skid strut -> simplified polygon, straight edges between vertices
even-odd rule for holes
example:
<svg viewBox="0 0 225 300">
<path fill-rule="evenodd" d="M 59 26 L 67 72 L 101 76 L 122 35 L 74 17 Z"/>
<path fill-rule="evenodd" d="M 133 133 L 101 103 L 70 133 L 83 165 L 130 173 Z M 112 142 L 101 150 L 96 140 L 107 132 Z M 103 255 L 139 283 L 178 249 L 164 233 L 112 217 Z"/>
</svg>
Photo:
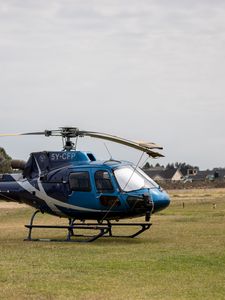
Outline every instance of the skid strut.
<svg viewBox="0 0 225 300">
<path fill-rule="evenodd" d="M 28 235 L 25 241 L 42 241 L 65 242 L 91 242 L 96 240 L 101 237 L 123 237 L 133 238 L 139 235 L 150 228 L 152 224 L 147 222 L 143 223 L 111 223 L 108 219 L 104 224 L 103 222 L 99 223 L 75 223 L 75 219 L 69 218 L 69 225 L 35 225 L 33 224 L 35 216 L 41 211 L 39 210 L 35 211 L 31 217 L 30 224 L 25 226 L 28 230 Z M 34 228 L 45 229 L 65 229 L 68 231 L 66 239 L 62 239 L 32 238 L 32 231 Z M 119 227 L 140 227 L 138 231 L 133 234 L 129 235 L 113 235 L 113 227 Z M 98 233 L 95 235 L 84 235 L 75 233 L 76 229 L 92 230 L 96 230 Z M 84 239 L 75 239 L 78 237 L 86 238 Z"/>
<path fill-rule="evenodd" d="M 108 233 L 110 237 L 124 237 L 133 238 L 139 235 L 150 228 L 152 224 L 150 223 L 116 223 L 112 223 L 108 220 L 107 219 L 107 223 L 109 227 L 109 229 Z M 141 227 L 138 231 L 133 234 L 129 235 L 114 235 L 112 229 L 114 227 Z"/>
</svg>

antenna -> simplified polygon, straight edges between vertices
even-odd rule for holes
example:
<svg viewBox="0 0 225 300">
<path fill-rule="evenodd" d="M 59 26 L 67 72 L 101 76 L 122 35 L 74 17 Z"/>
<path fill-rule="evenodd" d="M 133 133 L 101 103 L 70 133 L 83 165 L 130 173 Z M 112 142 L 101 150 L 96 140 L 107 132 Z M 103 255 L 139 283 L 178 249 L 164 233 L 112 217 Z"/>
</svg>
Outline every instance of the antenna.
<svg viewBox="0 0 225 300">
<path fill-rule="evenodd" d="M 109 155 L 110 159 L 108 160 L 113 160 L 112 155 L 109 150 L 105 142 L 104 145 Z"/>
</svg>

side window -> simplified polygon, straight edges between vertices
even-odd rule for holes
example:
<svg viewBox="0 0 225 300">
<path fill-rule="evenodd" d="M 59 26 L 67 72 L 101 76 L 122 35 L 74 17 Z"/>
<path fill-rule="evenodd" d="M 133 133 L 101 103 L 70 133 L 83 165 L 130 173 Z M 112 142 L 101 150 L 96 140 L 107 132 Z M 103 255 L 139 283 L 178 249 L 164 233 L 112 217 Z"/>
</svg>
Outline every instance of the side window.
<svg viewBox="0 0 225 300">
<path fill-rule="evenodd" d="M 69 176 L 69 185 L 71 190 L 74 191 L 80 191 L 87 192 L 91 191 L 91 185 L 90 180 L 89 173 L 85 171 L 79 171 L 77 172 L 71 173 Z"/>
<path fill-rule="evenodd" d="M 109 173 L 107 171 L 99 170 L 100 171 L 96 171 L 95 176 L 95 181 L 96 187 L 98 192 L 103 193 L 113 193 L 114 191 L 114 190 L 110 177 Z"/>
</svg>

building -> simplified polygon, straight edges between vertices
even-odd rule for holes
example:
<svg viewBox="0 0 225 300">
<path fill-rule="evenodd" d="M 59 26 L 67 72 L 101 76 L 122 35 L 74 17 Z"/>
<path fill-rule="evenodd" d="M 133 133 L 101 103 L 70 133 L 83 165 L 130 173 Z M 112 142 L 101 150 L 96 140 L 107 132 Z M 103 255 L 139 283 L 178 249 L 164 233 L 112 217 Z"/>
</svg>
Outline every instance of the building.
<svg viewBox="0 0 225 300">
<path fill-rule="evenodd" d="M 223 168 L 215 168 L 212 170 L 199 170 L 196 172 L 188 172 L 186 176 L 184 177 L 184 181 L 205 181 L 224 180 L 225 178 L 225 169 Z"/>
<path fill-rule="evenodd" d="M 153 180 L 158 181 L 178 181 L 182 180 L 183 176 L 183 175 L 179 169 L 173 168 L 169 169 L 161 168 L 153 168 L 149 169 L 144 169 L 145 173 L 153 179 Z"/>
</svg>

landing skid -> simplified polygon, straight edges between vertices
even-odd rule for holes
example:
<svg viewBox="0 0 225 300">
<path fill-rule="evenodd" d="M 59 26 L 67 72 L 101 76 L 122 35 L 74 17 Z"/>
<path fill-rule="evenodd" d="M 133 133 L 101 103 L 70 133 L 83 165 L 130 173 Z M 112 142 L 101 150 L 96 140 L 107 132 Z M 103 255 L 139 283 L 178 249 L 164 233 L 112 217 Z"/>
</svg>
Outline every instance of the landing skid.
<svg viewBox="0 0 225 300">
<path fill-rule="evenodd" d="M 37 210 L 33 214 L 30 221 L 30 224 L 24 226 L 29 229 L 28 235 L 25 241 L 38 241 L 69 242 L 92 242 L 96 240 L 101 237 L 129 238 L 133 238 L 139 235 L 150 228 L 152 224 L 147 222 L 143 223 L 111 223 L 108 219 L 106 222 L 108 223 L 75 223 L 75 219 L 69 219 L 69 225 L 35 225 L 33 224 L 35 216 L 41 211 Z M 51 229 L 67 229 L 68 233 L 65 239 L 58 239 L 36 238 L 32 238 L 32 231 L 34 228 Z M 129 235 L 113 235 L 113 227 L 119 227 L 117 226 L 124 227 L 140 227 L 140 229 L 133 234 Z M 92 230 L 96 230 L 98 233 L 95 235 L 85 235 L 75 234 L 76 229 Z M 75 239 L 79 237 L 84 239 Z"/>
<path fill-rule="evenodd" d="M 112 223 L 109 221 L 107 221 L 109 228 L 109 233 L 108 231 L 109 237 L 122 238 L 126 237 L 127 238 L 133 238 L 139 235 L 150 228 L 152 224 L 148 222 L 142 223 Z M 119 227 L 117 226 L 122 227 L 141 227 L 141 229 L 140 229 L 133 234 L 129 235 L 114 235 L 112 231 L 113 226 L 114 227 Z M 103 236 L 106 237 L 108 236 Z"/>
</svg>

